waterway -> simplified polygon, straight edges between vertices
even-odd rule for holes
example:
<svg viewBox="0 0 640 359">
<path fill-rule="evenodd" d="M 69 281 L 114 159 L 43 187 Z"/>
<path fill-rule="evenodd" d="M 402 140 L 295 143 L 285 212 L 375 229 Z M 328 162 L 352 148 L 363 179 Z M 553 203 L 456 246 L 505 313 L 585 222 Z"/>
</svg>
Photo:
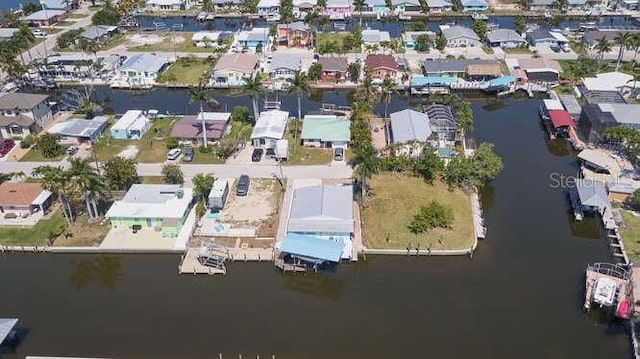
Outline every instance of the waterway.
<svg viewBox="0 0 640 359">
<path fill-rule="evenodd" d="M 133 358 L 212 358 L 223 352 L 224 357 L 265 358 L 419 358 L 630 358 L 629 340 L 622 325 L 582 312 L 584 267 L 590 262 L 609 260 L 608 250 L 592 221 L 576 226 L 570 222 L 564 189 L 551 187 L 550 173 L 574 174 L 577 169 L 573 154 L 562 141 L 546 142 L 537 117 L 539 100 L 509 99 L 502 101 L 474 100 L 475 140 L 492 142 L 504 160 L 504 172 L 481 193 L 488 234 L 472 257 L 445 258 L 385 257 L 369 256 L 356 264 L 342 263 L 334 274 L 283 275 L 268 264 L 230 263 L 228 276 L 177 275 L 178 256 L 116 256 L 8 254 L 0 255 L 0 282 L 4 291 L 0 299 L 0 317 L 16 316 L 27 331 L 24 341 L 9 358 L 23 358 L 25 354 Z M 104 90 L 109 92 L 115 113 L 134 106 L 184 112 L 184 97 L 169 91 L 152 91 L 143 96 L 126 97 L 127 92 Z M 396 98 L 390 107 L 406 107 L 407 99 Z M 234 97 L 248 106 L 249 99 Z M 293 97 L 282 100 L 286 106 L 292 101 Z M 327 93 L 338 98 L 345 95 Z"/>
</svg>

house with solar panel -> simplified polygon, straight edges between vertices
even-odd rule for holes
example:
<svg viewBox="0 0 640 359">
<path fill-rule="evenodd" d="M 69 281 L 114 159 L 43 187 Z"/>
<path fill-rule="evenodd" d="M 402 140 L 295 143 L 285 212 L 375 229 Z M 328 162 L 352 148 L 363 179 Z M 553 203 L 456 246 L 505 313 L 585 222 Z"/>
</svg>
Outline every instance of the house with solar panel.
<svg viewBox="0 0 640 359">
<path fill-rule="evenodd" d="M 353 257 L 353 248 L 352 241 L 355 229 L 353 210 L 353 186 L 349 184 L 319 184 L 296 188 L 293 193 L 284 236 L 276 245 L 279 252 L 279 260 L 301 266 L 316 268 L 325 265 L 334 265 L 344 259 L 349 259 Z"/>
</svg>

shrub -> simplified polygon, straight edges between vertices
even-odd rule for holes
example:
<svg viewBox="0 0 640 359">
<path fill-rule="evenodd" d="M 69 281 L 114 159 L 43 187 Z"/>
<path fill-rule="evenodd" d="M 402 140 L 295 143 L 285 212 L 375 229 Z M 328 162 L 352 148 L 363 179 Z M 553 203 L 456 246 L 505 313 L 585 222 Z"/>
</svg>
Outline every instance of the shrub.
<svg viewBox="0 0 640 359">
<path fill-rule="evenodd" d="M 35 143 L 35 137 L 32 135 L 28 135 L 28 136 L 21 140 L 20 143 L 20 147 L 24 149 L 29 148 Z"/>
<path fill-rule="evenodd" d="M 165 140 L 165 144 L 167 149 L 172 149 L 178 147 L 179 147 L 179 143 L 177 139 L 172 137 L 167 137 Z"/>
</svg>

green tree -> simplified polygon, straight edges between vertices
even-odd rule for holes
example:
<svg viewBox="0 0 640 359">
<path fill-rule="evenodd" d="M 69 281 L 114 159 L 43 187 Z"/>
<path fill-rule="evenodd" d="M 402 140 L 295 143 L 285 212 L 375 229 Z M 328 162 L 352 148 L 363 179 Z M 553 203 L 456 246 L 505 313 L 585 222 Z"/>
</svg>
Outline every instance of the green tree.
<svg viewBox="0 0 640 359">
<path fill-rule="evenodd" d="M 37 138 L 36 143 L 36 149 L 46 158 L 53 158 L 60 155 L 64 152 L 64 148 L 60 144 L 60 136 L 52 134 L 46 133 Z"/>
<path fill-rule="evenodd" d="M 362 101 L 370 102 L 376 98 L 377 94 L 376 88 L 373 84 L 373 80 L 371 74 L 367 72 L 362 83 L 359 87 L 356 93 L 358 98 Z"/>
<path fill-rule="evenodd" d="M 288 91 L 290 93 L 295 93 L 297 98 L 298 110 L 298 120 L 302 120 L 302 102 L 301 102 L 303 94 L 308 94 L 310 91 L 310 87 L 308 82 L 308 78 L 305 72 L 298 71 L 292 79 L 291 78 L 290 85 Z M 297 143 L 297 127 L 298 121 L 295 122 L 294 142 Z M 295 145 L 294 149 L 298 147 Z"/>
<path fill-rule="evenodd" d="M 248 122 L 249 116 L 249 109 L 245 106 L 235 106 L 232 111 L 231 116 L 231 120 L 234 121 L 243 123 L 243 124 Z"/>
<path fill-rule="evenodd" d="M 103 8 L 92 15 L 91 21 L 93 25 L 103 25 L 112 26 L 117 25 L 119 18 L 117 13 L 113 10 Z"/>
<path fill-rule="evenodd" d="M 165 183 L 174 184 L 184 184 L 184 178 L 183 173 L 178 165 L 174 164 L 165 164 L 162 168 L 162 174 L 164 178 Z"/>
<path fill-rule="evenodd" d="M 23 13 L 25 16 L 41 10 L 41 5 L 40 5 L 36 2 L 28 2 L 24 4 L 23 3 L 22 9 Z"/>
<path fill-rule="evenodd" d="M 447 43 L 446 39 L 443 34 L 442 31 L 438 31 L 437 36 L 436 34 L 435 44 L 436 48 L 440 51 L 443 51 L 446 47 Z"/>
<path fill-rule="evenodd" d="M 308 73 L 308 79 L 316 81 L 320 79 L 322 74 L 322 68 L 321 64 L 317 63 L 313 63 L 309 68 Z"/>
<path fill-rule="evenodd" d="M 216 179 L 212 174 L 207 174 L 199 173 L 192 178 L 192 182 L 194 190 L 194 194 L 195 194 L 197 198 L 201 199 L 206 198 L 211 190 Z"/>
<path fill-rule="evenodd" d="M 203 80 L 200 80 L 198 86 L 192 86 L 188 88 L 187 92 L 189 96 L 189 103 L 199 102 L 200 110 L 199 114 L 201 122 L 201 128 L 203 136 L 203 145 L 205 148 L 208 146 L 206 134 L 207 130 L 206 122 L 204 116 L 204 112 L 203 105 L 208 101 L 209 97 L 210 91 Z"/>
<path fill-rule="evenodd" d="M 58 201 L 60 202 L 64 217 L 68 225 L 71 226 L 74 221 L 74 216 L 71 209 L 70 200 L 72 197 L 71 187 L 72 189 L 72 181 L 70 181 L 68 174 L 62 167 L 46 166 L 39 166 L 34 169 L 32 175 L 41 179 L 41 183 L 43 188 L 53 193 L 58 195 Z"/>
<path fill-rule="evenodd" d="M 473 31 L 479 36 L 481 40 L 484 40 L 486 36 L 487 30 L 488 30 L 486 21 L 482 20 L 475 20 L 473 24 Z"/>
<path fill-rule="evenodd" d="M 99 216 L 97 201 L 102 198 L 104 198 L 106 187 L 102 181 L 97 171 L 92 165 L 90 159 L 86 158 L 72 158 L 70 161 L 70 167 L 68 171 L 68 175 L 78 192 L 83 197 L 87 210 L 89 221 L 95 221 Z"/>
<path fill-rule="evenodd" d="M 202 5 L 203 11 L 212 13 L 213 11 L 214 13 L 214 8 L 212 0 L 203 0 Z"/>
<path fill-rule="evenodd" d="M 562 13 L 566 13 L 566 10 L 568 6 L 568 0 L 554 0 L 553 5 L 558 11 Z"/>
<path fill-rule="evenodd" d="M 169 136 L 165 138 L 165 145 L 166 149 L 171 149 L 179 147 L 179 142 L 176 138 Z"/>
<path fill-rule="evenodd" d="M 257 73 L 248 77 L 243 78 L 244 83 L 243 86 L 243 90 L 248 94 L 252 101 L 254 118 L 255 122 L 258 118 L 259 113 L 258 106 L 258 102 L 259 96 L 265 92 L 265 89 L 262 82 L 261 76 Z"/>
<path fill-rule="evenodd" d="M 385 109 L 384 116 L 385 120 L 388 116 L 388 106 L 391 100 L 396 89 L 396 85 L 395 83 L 388 74 L 386 74 L 380 87 L 380 96 L 383 101 L 385 105 Z"/>
<path fill-rule="evenodd" d="M 607 40 L 604 36 L 597 41 L 595 48 L 597 52 L 600 56 L 600 60 L 603 60 L 605 54 L 611 51 L 612 47 L 610 42 L 611 41 Z"/>
<path fill-rule="evenodd" d="M 473 111 L 468 101 L 460 101 L 455 104 L 454 110 L 456 125 L 459 130 L 465 133 L 469 131 L 473 128 Z"/>
<path fill-rule="evenodd" d="M 293 19 L 293 5 L 292 0 L 281 0 L 280 5 L 280 14 L 282 23 L 288 24 L 289 22 L 290 24 Z"/>
<path fill-rule="evenodd" d="M 308 12 L 305 17 L 305 22 L 309 25 L 311 29 L 312 41 L 312 47 L 317 47 L 317 26 L 320 19 L 320 16 L 316 10 L 311 10 L 313 11 Z"/>
<path fill-rule="evenodd" d="M 366 202 L 367 196 L 367 180 L 373 175 L 378 173 L 381 167 L 381 160 L 376 150 L 375 150 L 370 142 L 362 144 L 358 147 L 353 149 L 353 156 L 350 162 L 351 166 L 355 168 L 360 178 L 361 199 L 363 206 Z"/>
<path fill-rule="evenodd" d="M 417 21 L 413 21 L 413 31 L 426 31 L 427 27 L 425 22 L 421 20 L 415 20 Z"/>
<path fill-rule="evenodd" d="M 621 145 L 624 149 L 628 158 L 633 164 L 637 164 L 640 153 L 640 131 L 630 127 L 624 126 L 616 126 L 605 129 L 603 136 L 609 142 Z"/>
<path fill-rule="evenodd" d="M 631 33 L 627 32 L 623 32 L 625 33 L 619 33 L 615 36 L 614 41 L 615 44 L 619 46 L 618 59 L 617 57 L 616 67 L 616 71 L 618 70 L 623 59 L 624 55 L 624 51 L 628 46 L 630 42 L 632 37 Z"/>
<path fill-rule="evenodd" d="M 421 207 L 418 213 L 414 215 L 408 227 L 411 232 L 417 235 L 435 228 L 450 228 L 454 219 L 453 211 L 451 207 L 439 203 L 435 201 L 431 201 L 431 202 Z"/>
<path fill-rule="evenodd" d="M 102 164 L 103 174 L 106 185 L 113 190 L 128 190 L 133 184 L 141 182 L 137 172 L 137 164 L 134 160 L 125 158 L 118 156 L 116 156 L 109 160 L 108 160 Z"/>
<path fill-rule="evenodd" d="M 424 34 L 417 36 L 415 43 L 415 50 L 419 52 L 424 52 L 428 51 L 431 43 L 431 41 L 428 35 Z"/>
<path fill-rule="evenodd" d="M 417 174 L 424 178 L 428 183 L 433 183 L 433 181 L 439 173 L 440 174 L 444 169 L 444 163 L 441 158 L 437 154 L 436 149 L 430 144 L 427 143 L 423 146 L 421 155 L 417 158 L 413 167 L 413 171 Z"/>
<path fill-rule="evenodd" d="M 348 64 L 348 71 L 351 82 L 357 83 L 359 80 L 360 75 L 360 71 L 361 67 L 359 62 L 355 62 Z"/>
<path fill-rule="evenodd" d="M 526 24 L 525 20 L 523 16 L 516 16 L 514 22 L 514 30 L 520 34 L 522 34 L 525 32 L 526 28 Z"/>
<path fill-rule="evenodd" d="M 475 151 L 472 157 L 472 184 L 479 188 L 487 182 L 496 178 L 503 168 L 502 159 L 493 151 L 494 145 L 487 143 L 482 143 Z"/>
<path fill-rule="evenodd" d="M 356 47 L 358 51 L 356 52 L 360 52 L 360 48 L 363 42 L 362 35 L 362 29 L 359 23 L 354 26 L 353 36 L 354 38 L 353 44 L 354 42 L 354 47 Z"/>
<path fill-rule="evenodd" d="M 360 29 L 362 26 L 362 13 L 364 10 L 366 5 L 366 1 L 364 0 L 353 0 L 353 2 L 352 4 L 355 11 L 358 12 L 359 16 L 359 23 Z"/>
<path fill-rule="evenodd" d="M 636 209 L 640 209 L 640 189 L 638 189 L 634 191 L 633 194 L 630 199 L 631 205 Z"/>
</svg>

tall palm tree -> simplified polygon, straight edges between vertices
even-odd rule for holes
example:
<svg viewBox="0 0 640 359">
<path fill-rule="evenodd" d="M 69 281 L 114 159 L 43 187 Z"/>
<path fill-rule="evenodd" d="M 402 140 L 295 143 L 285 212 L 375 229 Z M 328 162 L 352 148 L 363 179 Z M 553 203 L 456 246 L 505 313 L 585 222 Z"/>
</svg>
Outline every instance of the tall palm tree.
<svg viewBox="0 0 640 359">
<path fill-rule="evenodd" d="M 69 184 L 70 180 L 66 172 L 62 167 L 44 166 L 39 166 L 34 169 L 32 175 L 42 179 L 42 187 L 47 190 L 58 195 L 58 199 L 61 205 L 65 219 L 70 227 L 73 223 L 73 213 L 71 210 L 69 195 L 70 188 Z"/>
<path fill-rule="evenodd" d="M 13 36 L 18 38 L 20 43 L 24 46 L 21 50 L 26 49 L 29 55 L 29 59 L 32 60 L 31 51 L 30 53 L 31 45 L 36 41 L 35 35 L 31 31 L 26 24 L 22 23 L 18 26 L 18 31 Z M 20 55 L 22 56 L 22 52 Z"/>
<path fill-rule="evenodd" d="M 610 52 L 612 49 L 611 43 L 604 36 L 597 41 L 595 48 L 596 50 L 600 56 L 600 60 L 603 60 L 604 56 L 604 54 Z"/>
<path fill-rule="evenodd" d="M 619 50 L 618 57 L 616 64 L 616 71 L 617 71 L 622 61 L 624 55 L 624 51 L 625 49 L 628 45 L 631 38 L 631 34 L 629 32 L 626 32 L 622 33 L 618 33 L 614 39 L 614 43 L 619 46 Z"/>
<path fill-rule="evenodd" d="M 633 60 L 633 65 L 635 68 L 636 59 L 638 52 L 640 49 L 640 32 L 633 33 L 628 43 L 628 49 L 634 51 Z"/>
<path fill-rule="evenodd" d="M 208 174 L 198 173 L 192 178 L 192 182 L 194 190 L 194 194 L 200 199 L 204 198 L 208 195 L 211 190 L 216 179 L 212 174 Z"/>
<path fill-rule="evenodd" d="M 72 158 L 70 161 L 70 167 L 67 172 L 67 176 L 71 179 L 78 193 L 80 193 L 84 199 L 85 204 L 87 208 L 87 214 L 90 221 L 95 221 L 99 215 L 97 205 L 97 200 L 104 195 L 104 191 L 106 190 L 106 186 L 100 178 L 96 169 L 91 164 L 91 159 Z"/>
<path fill-rule="evenodd" d="M 207 145 L 206 128 L 206 123 L 204 117 L 203 109 L 204 103 L 208 101 L 208 98 L 210 91 L 206 86 L 205 82 L 201 79 L 197 86 L 190 87 L 187 91 L 190 99 L 189 102 L 191 103 L 195 102 L 199 102 L 200 108 L 199 116 L 201 121 L 203 137 L 203 144 L 206 149 Z"/>
<path fill-rule="evenodd" d="M 320 19 L 320 16 L 317 11 L 313 10 L 313 11 L 307 13 L 305 17 L 305 21 L 309 26 L 311 28 L 312 36 L 312 45 L 315 49 L 316 45 L 316 38 L 317 26 Z"/>
<path fill-rule="evenodd" d="M 371 101 L 375 96 L 375 88 L 373 84 L 373 80 L 371 74 L 367 72 L 362 83 L 357 91 L 359 98 L 364 101 Z"/>
<path fill-rule="evenodd" d="M 265 89 L 262 82 L 261 76 L 257 73 L 248 77 L 243 78 L 244 83 L 243 90 L 249 95 L 252 100 L 253 109 L 254 115 L 254 121 L 256 121 L 259 115 L 258 110 L 258 102 L 259 96 L 265 92 Z"/>
<path fill-rule="evenodd" d="M 363 16 L 362 18 L 362 13 L 366 5 L 365 0 L 354 0 L 353 2 L 354 10 L 358 12 L 359 14 L 359 22 L 360 26 L 362 26 L 362 22 Z"/>
<path fill-rule="evenodd" d="M 309 80 L 307 74 L 304 72 L 299 71 L 295 74 L 294 78 L 290 80 L 290 86 L 288 90 L 289 93 L 296 93 L 297 97 L 298 105 L 298 119 L 295 123 L 294 140 L 297 144 L 298 127 L 298 123 L 302 120 L 302 109 L 301 104 L 302 94 L 310 92 Z M 298 147 L 295 145 L 294 149 Z"/>
<path fill-rule="evenodd" d="M 385 120 L 388 116 L 388 106 L 392 98 L 393 93 L 396 87 L 394 82 L 388 74 L 386 74 L 381 85 L 380 89 L 380 93 L 381 97 L 385 104 L 385 109 L 384 116 Z"/>
<path fill-rule="evenodd" d="M 361 185 L 361 199 L 363 206 L 366 202 L 367 194 L 366 184 L 366 180 L 374 174 L 378 173 L 381 167 L 381 160 L 377 152 L 373 147 L 371 143 L 366 142 L 361 146 L 354 149 L 354 155 L 350 162 L 351 166 L 355 167 L 358 174 L 361 180 L 360 187 Z"/>
</svg>

